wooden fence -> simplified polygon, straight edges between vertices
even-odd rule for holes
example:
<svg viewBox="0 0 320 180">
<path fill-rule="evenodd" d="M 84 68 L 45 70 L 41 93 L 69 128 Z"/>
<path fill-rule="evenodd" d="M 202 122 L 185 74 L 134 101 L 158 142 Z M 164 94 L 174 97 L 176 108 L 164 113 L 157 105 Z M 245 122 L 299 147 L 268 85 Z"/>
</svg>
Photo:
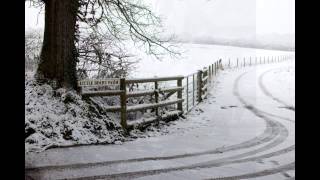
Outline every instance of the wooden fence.
<svg viewBox="0 0 320 180">
<path fill-rule="evenodd" d="M 119 90 L 87 91 L 89 92 L 82 91 L 82 96 L 86 97 L 107 96 L 120 96 L 120 104 L 116 106 L 109 106 L 104 109 L 108 112 L 120 112 L 120 124 L 125 130 L 129 130 L 137 126 L 141 126 L 164 119 L 177 118 L 181 115 L 188 112 L 199 103 L 206 99 L 210 88 L 218 72 L 223 68 L 222 61 L 221 59 L 195 73 L 185 76 L 162 77 L 152 78 L 130 79 L 121 78 L 119 79 L 108 79 L 108 83 L 103 80 L 89 80 L 79 81 L 79 87 L 90 86 L 101 86 L 101 84 L 119 85 Z M 142 120 L 131 121 L 127 122 L 127 114 L 131 112 L 144 111 L 148 109 L 154 109 L 155 117 Z M 127 103 L 128 98 L 138 97 L 142 97 L 144 96 L 154 96 L 155 102 L 128 106 Z M 128 91 L 127 88 L 130 84 L 140 84 L 142 83 L 153 83 L 153 89 L 141 91 Z M 253 62 L 250 56 L 249 60 L 244 57 L 242 67 L 254 65 L 265 63 L 265 57 L 263 57 L 263 63 L 261 57 L 255 57 Z M 168 106 L 171 105 L 176 105 L 176 109 L 163 115 L 159 114 L 158 108 Z M 289 59 L 289 56 L 279 56 L 277 57 L 267 58 L 269 62 L 279 62 L 283 60 Z M 176 82 L 175 86 L 164 88 L 159 88 L 159 82 L 168 82 L 166 81 Z M 239 60 L 237 57 L 236 66 L 232 66 L 230 59 L 223 67 L 239 67 Z M 166 98 L 163 100 L 158 99 L 160 94 L 168 93 Z M 177 94 L 176 98 L 168 100 L 173 94 Z M 184 85 L 183 87 L 183 81 L 185 81 Z"/>
<path fill-rule="evenodd" d="M 180 115 L 183 113 L 182 103 L 184 100 L 182 97 L 182 91 L 183 89 L 182 84 L 183 76 L 175 76 L 173 77 L 147 78 L 139 79 L 129 79 L 121 78 L 119 83 L 120 89 L 118 90 L 110 90 L 86 92 L 82 92 L 82 96 L 86 97 L 105 96 L 120 96 L 120 105 L 116 106 L 111 106 L 104 108 L 107 112 L 120 112 L 121 126 L 125 129 L 130 129 L 134 124 L 138 125 L 148 123 L 150 123 L 159 119 L 167 118 L 168 115 L 164 116 L 159 116 L 158 108 L 170 105 L 177 104 L 177 111 L 174 113 Z M 139 121 L 127 123 L 127 113 L 138 111 L 146 110 L 147 109 L 155 109 L 155 113 L 156 117 L 148 120 L 139 122 Z M 155 103 L 141 104 L 137 105 L 127 106 L 127 99 L 133 97 L 139 97 L 142 96 L 155 96 Z M 142 83 L 154 83 L 154 89 L 145 91 L 134 91 L 128 92 L 126 87 L 130 84 L 139 84 Z M 159 98 L 159 93 L 170 93 L 170 96 L 177 92 L 177 98 L 172 100 L 168 100 L 160 101 Z M 168 88 L 159 88 L 158 86 L 159 82 L 163 82 L 164 81 L 176 81 L 176 86 Z M 89 81 L 80 81 L 79 84 L 86 82 L 91 82 Z"/>
</svg>

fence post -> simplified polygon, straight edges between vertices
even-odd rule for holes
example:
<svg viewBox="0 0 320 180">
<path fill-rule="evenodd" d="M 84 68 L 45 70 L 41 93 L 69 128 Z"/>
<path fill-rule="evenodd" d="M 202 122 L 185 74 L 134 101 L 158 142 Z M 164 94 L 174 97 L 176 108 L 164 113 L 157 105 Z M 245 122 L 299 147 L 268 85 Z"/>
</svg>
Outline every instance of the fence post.
<svg viewBox="0 0 320 180">
<path fill-rule="evenodd" d="M 230 69 L 230 59 L 229 57 L 229 62 L 228 66 Z"/>
<path fill-rule="evenodd" d="M 261 55 L 260 57 L 260 65 L 261 63 Z"/>
<path fill-rule="evenodd" d="M 193 107 L 195 103 L 195 74 L 193 74 Z"/>
<path fill-rule="evenodd" d="M 198 102 L 201 102 L 202 100 L 202 96 L 201 98 L 202 94 L 202 71 L 200 70 L 198 70 L 197 77 L 197 82 L 198 86 L 197 84 L 198 96 Z"/>
<path fill-rule="evenodd" d="M 264 58 L 264 63 L 262 64 L 265 64 L 265 55 Z"/>
<path fill-rule="evenodd" d="M 212 63 L 211 68 L 211 80 L 210 80 L 211 82 L 214 78 L 214 68 L 213 70 L 214 66 Z"/>
<path fill-rule="evenodd" d="M 255 57 L 255 65 L 257 65 L 257 57 Z"/>
<path fill-rule="evenodd" d="M 213 64 L 214 68 L 213 66 L 213 72 L 215 76 L 216 74 L 217 69 L 216 66 L 216 62 L 214 62 Z"/>
<path fill-rule="evenodd" d="M 213 71 L 213 75 L 217 74 L 215 73 L 216 69 L 216 65 L 215 61 L 212 65 L 213 69 L 212 67 Z"/>
<path fill-rule="evenodd" d="M 208 73 L 209 75 L 208 80 L 211 85 L 211 76 L 212 78 L 211 70 L 211 66 L 209 65 Z"/>
<path fill-rule="evenodd" d="M 213 77 L 214 71 L 214 64 L 211 64 L 212 75 Z"/>
<path fill-rule="evenodd" d="M 215 64 L 216 64 L 216 68 L 215 75 L 217 74 L 218 68 L 218 61 L 216 61 Z"/>
<path fill-rule="evenodd" d="M 219 61 L 216 61 L 216 75 L 219 70 Z"/>
<path fill-rule="evenodd" d="M 159 98 L 158 85 L 158 81 L 155 81 L 155 85 L 154 83 L 155 87 L 155 102 L 158 103 L 159 102 Z M 156 116 L 159 116 L 159 113 L 158 108 L 155 108 L 155 112 Z"/>
<path fill-rule="evenodd" d="M 245 56 L 244 58 L 244 68 L 245 66 Z"/>
<path fill-rule="evenodd" d="M 120 117 L 121 119 L 120 123 L 123 129 L 126 130 L 127 130 L 127 114 L 126 110 L 127 112 L 126 102 L 127 98 L 126 91 L 126 87 L 125 78 L 121 78 L 120 81 L 120 90 L 122 90 L 122 92 L 120 96 L 120 102 L 121 108 Z"/>
<path fill-rule="evenodd" d="M 249 62 L 250 60 L 250 67 L 251 65 L 251 55 L 250 58 Z"/>
<path fill-rule="evenodd" d="M 181 111 L 183 114 L 183 110 L 182 103 L 183 102 L 178 103 L 178 105 L 177 109 Z M 179 90 L 177 93 L 177 97 L 178 99 L 182 99 L 182 90 Z M 177 85 L 178 87 L 182 87 L 182 79 L 178 79 L 177 81 Z"/>
<path fill-rule="evenodd" d="M 238 57 L 237 59 L 237 68 L 238 66 Z"/>
<path fill-rule="evenodd" d="M 187 113 L 189 109 L 188 105 L 189 107 L 189 100 L 188 102 L 189 97 L 188 99 L 189 95 L 189 87 L 188 89 L 189 83 L 189 82 L 188 78 L 189 80 L 188 75 L 186 81 L 187 81 L 186 92 L 186 104 L 187 102 L 186 107 Z"/>
</svg>

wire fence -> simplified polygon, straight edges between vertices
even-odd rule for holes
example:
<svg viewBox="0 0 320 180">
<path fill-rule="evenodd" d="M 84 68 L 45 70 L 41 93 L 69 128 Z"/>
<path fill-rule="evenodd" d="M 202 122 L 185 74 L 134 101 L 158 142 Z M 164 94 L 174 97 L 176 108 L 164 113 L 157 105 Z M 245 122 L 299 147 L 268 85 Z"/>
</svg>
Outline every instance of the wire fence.
<svg viewBox="0 0 320 180">
<path fill-rule="evenodd" d="M 291 59 L 295 56 L 293 55 L 280 55 L 278 56 L 257 56 L 253 57 L 233 58 L 234 59 L 228 58 L 224 60 L 220 59 L 216 61 L 212 64 L 203 68 L 197 72 L 185 76 L 182 82 L 183 84 L 183 96 L 182 96 L 184 100 L 183 105 L 184 112 L 185 114 L 191 111 L 197 104 L 201 102 L 201 100 L 207 98 L 208 92 L 212 87 L 214 81 L 216 77 L 220 71 L 227 68 L 234 69 L 244 67 L 260 65 L 264 64 L 277 63 Z M 208 74 L 207 83 L 202 80 L 199 84 L 199 75 L 201 75 L 203 79 L 203 72 L 207 72 Z M 206 87 L 207 92 L 201 92 L 202 88 Z M 205 96 L 199 99 L 199 97 L 200 94 Z"/>
</svg>

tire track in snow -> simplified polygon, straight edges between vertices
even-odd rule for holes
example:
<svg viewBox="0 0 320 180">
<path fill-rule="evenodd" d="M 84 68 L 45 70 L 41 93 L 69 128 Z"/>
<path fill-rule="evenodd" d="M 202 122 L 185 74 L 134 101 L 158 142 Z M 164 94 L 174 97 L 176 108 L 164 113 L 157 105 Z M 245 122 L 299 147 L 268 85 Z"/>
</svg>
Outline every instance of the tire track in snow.
<svg viewBox="0 0 320 180">
<path fill-rule="evenodd" d="M 255 109 L 259 111 L 259 113 L 270 116 L 271 117 L 272 117 L 288 121 L 294 123 L 295 123 L 295 120 L 292 120 L 292 119 L 280 116 L 270 113 L 264 111 L 255 107 Z M 252 106 L 248 106 L 248 108 L 252 108 Z"/>
<path fill-rule="evenodd" d="M 173 168 L 168 168 L 151 170 L 141 171 L 129 172 L 114 174 L 103 175 L 91 176 L 76 178 L 70 178 L 70 180 L 84 180 L 105 179 L 119 179 L 123 180 L 137 178 L 147 176 L 176 171 L 187 170 L 202 168 L 209 168 L 216 167 L 238 163 L 242 163 L 246 162 L 255 161 L 262 159 L 269 158 L 280 155 L 285 154 L 294 150 L 295 149 L 295 145 L 293 145 L 286 148 L 270 153 L 252 157 L 227 161 L 219 161 L 213 162 L 206 164 L 204 163 L 200 165 L 194 165 L 184 166 Z"/>
<path fill-rule="evenodd" d="M 274 139 L 280 132 L 279 124 L 272 121 L 266 121 L 266 128 L 264 132 L 260 135 L 254 138 L 244 142 L 237 144 L 223 147 L 212 150 L 195 153 L 190 153 L 170 156 L 152 157 L 137 158 L 131 159 L 122 160 L 108 161 L 93 163 L 89 163 L 83 164 L 83 163 L 54 166 L 47 166 L 35 167 L 25 168 L 26 172 L 34 172 L 46 170 L 59 170 L 67 168 L 69 169 L 76 168 L 82 168 L 98 166 L 106 166 L 116 164 L 124 163 L 141 162 L 146 161 L 167 160 L 176 159 L 190 157 L 205 155 L 213 154 L 217 154 L 244 149 L 252 147 L 257 146 L 263 143 L 266 143 Z"/>
<path fill-rule="evenodd" d="M 295 168 L 295 162 L 293 162 L 288 164 L 280 166 L 281 167 L 269 169 L 257 172 L 240 175 L 234 176 L 225 177 L 215 178 L 210 178 L 205 180 L 229 180 L 242 179 L 246 178 L 245 179 L 255 178 L 265 176 L 279 173 L 284 172 L 290 170 L 294 170 Z M 292 179 L 291 177 L 290 179 Z"/>
<path fill-rule="evenodd" d="M 240 163 L 260 160 L 260 159 L 264 158 L 268 158 L 279 155 L 287 153 L 293 150 L 296 147 L 293 146 L 274 152 L 260 156 L 251 158 L 246 158 L 252 155 L 256 154 L 270 149 L 282 143 L 287 137 L 288 133 L 284 127 L 281 126 L 277 128 L 281 131 L 277 139 L 266 145 L 260 148 L 247 152 L 239 154 L 224 158 L 217 159 L 205 162 L 193 164 L 191 165 L 172 168 L 168 168 L 152 170 L 129 172 L 114 174 L 101 175 L 95 176 L 91 176 L 75 178 L 70 178 L 78 180 L 87 179 L 102 179 L 100 178 L 107 179 L 128 179 L 152 175 L 171 172 L 174 171 L 188 170 L 192 169 L 201 168 L 220 167 L 220 166 L 232 164 L 236 163 Z M 245 158 L 247 159 L 240 159 Z"/>
<path fill-rule="evenodd" d="M 290 177 L 292 178 L 285 179 L 288 180 L 295 180 L 295 177 Z"/>
<path fill-rule="evenodd" d="M 264 115 L 266 115 L 277 118 L 281 119 L 295 123 L 295 121 L 289 118 L 280 116 L 270 113 L 264 111 L 256 107 L 244 100 L 244 98 L 240 96 L 238 89 L 238 85 L 241 78 L 249 72 L 245 72 L 239 76 L 235 81 L 235 83 L 233 89 L 233 94 L 238 98 L 241 103 L 245 105 L 245 108 L 249 110 L 255 114 L 257 116 L 262 118 L 267 116 Z"/>
<path fill-rule="evenodd" d="M 234 86 L 234 90 L 233 92 L 236 97 L 238 97 L 239 101 L 244 104 L 246 108 L 252 112 L 257 116 L 266 118 L 268 118 L 263 115 L 264 114 L 270 115 L 270 113 L 267 113 L 258 109 L 254 106 L 245 101 L 244 98 L 241 97 L 239 93 L 239 87 L 238 89 L 240 79 L 249 72 L 246 72 L 242 74 L 236 79 Z M 255 175 L 264 176 L 266 175 L 261 175 L 261 173 L 257 173 L 259 174 L 247 174 L 239 176 L 231 177 L 227 177 L 224 179 L 233 179 L 246 178 L 251 178 L 256 177 L 251 175 Z M 260 75 L 259 80 L 261 83 L 262 81 L 261 82 L 263 76 L 261 76 Z M 296 122 L 290 119 L 289 121 L 294 123 Z M 279 166 L 278 168 L 271 169 L 274 170 L 276 170 L 280 168 Z M 294 170 L 294 164 L 292 169 L 289 170 Z M 272 113 L 271 115 L 274 117 L 274 116 Z M 266 72 L 262 74 L 263 75 L 266 73 Z M 221 178 L 219 179 L 223 179 L 225 178 Z M 281 119 L 283 119 L 282 117 Z M 272 172 L 271 170 L 270 172 Z"/>
<path fill-rule="evenodd" d="M 259 83 L 258 81 L 259 86 L 264 94 L 272 99 L 277 102 L 285 106 L 285 107 L 289 107 L 286 109 L 293 111 L 295 111 L 295 107 L 288 104 L 282 100 L 276 97 L 269 92 L 263 82 L 263 79 L 266 74 L 271 72 L 276 69 L 280 69 L 281 68 L 275 68 L 275 69 L 271 69 L 265 72 L 259 76 L 259 81 L 258 79 Z"/>
</svg>

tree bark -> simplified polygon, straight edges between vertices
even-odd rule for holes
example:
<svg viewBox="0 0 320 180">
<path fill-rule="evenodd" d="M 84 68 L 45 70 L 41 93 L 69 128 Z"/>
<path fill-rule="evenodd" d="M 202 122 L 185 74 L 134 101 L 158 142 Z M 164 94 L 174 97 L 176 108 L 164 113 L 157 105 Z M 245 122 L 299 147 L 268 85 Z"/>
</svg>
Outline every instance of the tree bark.
<svg viewBox="0 0 320 180">
<path fill-rule="evenodd" d="M 79 2 L 76 0 L 45 0 L 45 24 L 43 44 L 41 52 L 40 61 L 37 71 L 37 78 L 43 80 L 52 81 L 56 83 L 57 88 L 62 87 L 69 89 L 77 89 L 76 65 L 77 59 L 75 43 L 76 24 L 77 16 L 77 11 L 79 7 Z"/>
</svg>

